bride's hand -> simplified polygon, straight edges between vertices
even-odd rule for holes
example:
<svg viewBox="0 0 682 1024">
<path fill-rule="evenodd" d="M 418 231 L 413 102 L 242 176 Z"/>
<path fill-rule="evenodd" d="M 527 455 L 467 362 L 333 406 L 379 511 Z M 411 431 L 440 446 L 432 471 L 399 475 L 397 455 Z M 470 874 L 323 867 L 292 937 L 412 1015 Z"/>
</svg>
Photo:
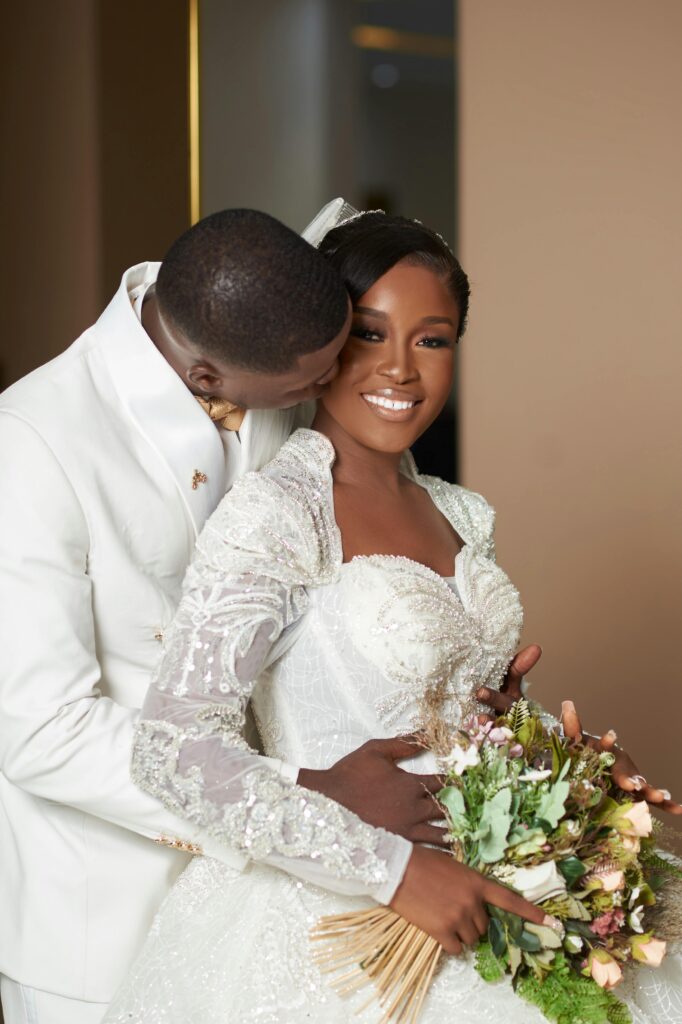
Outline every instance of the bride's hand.
<svg viewBox="0 0 682 1024">
<path fill-rule="evenodd" d="M 676 815 L 682 814 L 682 806 L 671 799 L 671 795 L 667 790 L 651 786 L 641 774 L 638 767 L 625 751 L 616 745 L 616 734 L 612 729 L 600 737 L 594 737 L 583 732 L 581 723 L 573 701 L 567 700 L 562 702 L 562 724 L 565 735 L 575 742 L 582 742 L 598 751 L 608 751 L 614 754 L 615 760 L 612 769 L 612 777 L 619 788 L 631 794 L 634 799 L 643 799 L 657 808 Z"/>
<path fill-rule="evenodd" d="M 449 954 L 460 955 L 463 945 L 474 946 L 487 931 L 489 920 L 485 904 L 491 904 L 516 914 L 529 922 L 556 928 L 560 923 L 546 914 L 541 908 L 529 902 L 516 893 L 438 851 L 415 847 L 408 863 L 404 877 L 390 904 L 393 910 L 437 940 Z"/>
<path fill-rule="evenodd" d="M 635 763 L 623 749 L 616 746 L 616 735 L 611 730 L 601 737 L 593 737 L 584 733 L 573 702 L 563 701 L 562 724 L 566 735 L 578 742 L 582 739 L 596 750 L 607 750 L 613 753 L 616 759 L 611 773 L 618 787 L 639 799 L 643 799 L 662 810 L 677 815 L 682 814 L 682 806 L 673 800 L 667 790 L 651 786 L 641 774 Z M 542 652 L 538 644 L 532 644 L 520 651 L 512 661 L 499 692 L 483 687 L 477 691 L 476 696 L 479 701 L 488 705 L 498 714 L 505 714 L 516 700 L 523 696 L 521 686 L 522 678 L 537 664 Z"/>
<path fill-rule="evenodd" d="M 531 644 L 517 653 L 511 663 L 505 676 L 499 691 L 492 690 L 486 687 L 481 687 L 476 693 L 476 698 L 482 703 L 486 704 L 498 714 L 505 714 L 523 695 L 521 684 L 524 676 L 528 674 L 537 663 L 542 655 L 542 648 L 537 644 Z"/>
<path fill-rule="evenodd" d="M 383 828 L 413 842 L 448 847 L 446 829 L 432 823 L 444 819 L 443 810 L 434 797 L 443 786 L 442 776 L 412 773 L 401 769 L 396 762 L 419 754 L 424 748 L 417 735 L 389 738 L 370 740 L 325 770 L 300 769 L 298 777 L 299 784 L 329 797 L 353 812 L 370 825 Z"/>
</svg>

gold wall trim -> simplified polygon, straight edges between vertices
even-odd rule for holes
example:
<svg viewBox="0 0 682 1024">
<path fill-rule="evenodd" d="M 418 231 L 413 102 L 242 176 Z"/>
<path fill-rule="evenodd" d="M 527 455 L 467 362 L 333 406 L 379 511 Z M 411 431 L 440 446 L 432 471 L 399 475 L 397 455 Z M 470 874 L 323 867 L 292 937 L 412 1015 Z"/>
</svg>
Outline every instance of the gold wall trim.
<svg viewBox="0 0 682 1024">
<path fill-rule="evenodd" d="M 188 121 L 189 165 L 189 208 L 190 224 L 196 223 L 201 216 L 200 173 L 200 75 L 199 52 L 199 0 L 189 0 L 188 49 Z"/>
<path fill-rule="evenodd" d="M 360 48 L 386 51 L 440 58 L 452 58 L 454 54 L 454 41 L 451 37 L 401 31 L 385 27 L 370 25 L 357 25 L 352 31 L 351 35 L 353 43 Z"/>
</svg>

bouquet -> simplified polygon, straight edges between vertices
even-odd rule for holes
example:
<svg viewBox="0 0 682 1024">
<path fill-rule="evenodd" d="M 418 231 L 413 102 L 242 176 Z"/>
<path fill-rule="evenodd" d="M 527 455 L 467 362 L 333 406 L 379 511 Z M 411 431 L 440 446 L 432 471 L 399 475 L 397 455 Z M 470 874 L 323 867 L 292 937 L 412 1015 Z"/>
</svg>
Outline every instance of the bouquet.
<svg viewBox="0 0 682 1024">
<path fill-rule="evenodd" d="M 489 906 L 489 929 L 474 953 L 476 969 L 486 981 L 497 982 L 508 974 L 517 995 L 538 1007 L 548 1020 L 564 1024 L 625 1024 L 631 1020 L 628 1009 L 613 992 L 626 962 L 659 965 L 667 944 L 658 932 L 665 929 L 665 883 L 679 886 L 682 872 L 654 848 L 652 819 L 646 802 L 634 802 L 613 784 L 610 773 L 614 755 L 572 742 L 547 728 L 526 700 L 519 700 L 507 714 L 483 725 L 472 717 L 453 735 L 434 743 L 447 783 L 438 796 L 447 816 L 454 857 L 516 891 L 561 922 L 561 930 L 537 926 L 495 906 Z M 321 919 L 312 935 L 326 942 L 317 958 L 325 970 L 350 967 L 334 984 L 346 993 L 371 981 L 384 1010 L 382 1021 L 416 1022 L 442 950 L 436 941 L 385 907 Z"/>
</svg>

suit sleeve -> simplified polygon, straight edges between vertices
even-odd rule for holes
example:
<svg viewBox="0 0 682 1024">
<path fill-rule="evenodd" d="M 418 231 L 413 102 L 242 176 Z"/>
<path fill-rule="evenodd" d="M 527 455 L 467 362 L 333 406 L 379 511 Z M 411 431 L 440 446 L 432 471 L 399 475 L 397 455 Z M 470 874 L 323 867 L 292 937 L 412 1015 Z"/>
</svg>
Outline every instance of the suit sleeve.
<svg viewBox="0 0 682 1024">
<path fill-rule="evenodd" d="M 9 782 L 35 796 L 73 807 L 155 840 L 167 837 L 193 844 L 235 865 L 244 861 L 171 812 L 134 784 L 130 776 L 130 756 L 139 710 L 121 705 L 102 693 L 106 688 L 98 661 L 92 605 L 92 581 L 88 574 L 89 530 L 85 517 L 72 487 L 53 453 L 32 426 L 6 410 L 0 411 L 0 659 L 0 769 Z"/>
</svg>

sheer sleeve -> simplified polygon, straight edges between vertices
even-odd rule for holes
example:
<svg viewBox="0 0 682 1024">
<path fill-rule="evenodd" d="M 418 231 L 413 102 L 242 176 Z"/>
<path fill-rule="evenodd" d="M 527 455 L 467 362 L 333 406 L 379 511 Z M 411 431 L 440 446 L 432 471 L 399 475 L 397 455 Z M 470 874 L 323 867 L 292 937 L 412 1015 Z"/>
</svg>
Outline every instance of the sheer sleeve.
<svg viewBox="0 0 682 1024">
<path fill-rule="evenodd" d="M 331 506 L 314 480 L 314 469 L 306 468 L 306 479 L 288 478 L 277 459 L 267 470 L 240 479 L 204 528 L 186 578 L 182 600 L 164 644 L 164 651 L 145 703 L 134 743 L 132 773 L 137 784 L 219 841 L 244 854 L 341 893 L 371 895 L 380 902 L 389 902 L 400 881 L 413 847 L 406 840 L 366 824 L 336 802 L 295 784 L 297 769 L 258 755 L 242 738 L 247 702 L 273 647 L 304 616 L 308 602 L 306 586 L 331 581 L 341 560 L 340 541 Z"/>
</svg>

